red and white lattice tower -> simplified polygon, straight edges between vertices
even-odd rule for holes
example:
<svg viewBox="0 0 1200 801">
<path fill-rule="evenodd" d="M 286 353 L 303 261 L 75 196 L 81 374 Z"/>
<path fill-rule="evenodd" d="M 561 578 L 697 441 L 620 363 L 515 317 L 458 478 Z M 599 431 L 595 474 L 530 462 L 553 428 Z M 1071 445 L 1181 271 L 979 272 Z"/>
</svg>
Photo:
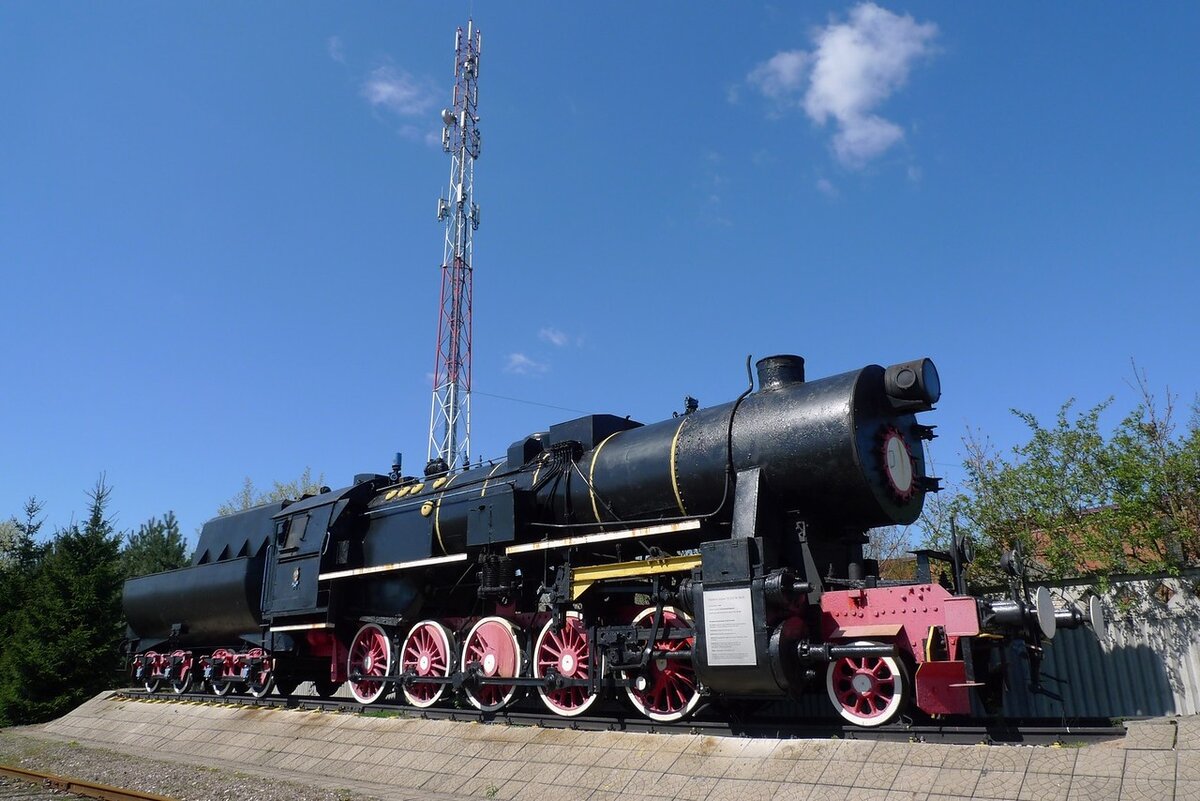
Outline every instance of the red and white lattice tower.
<svg viewBox="0 0 1200 801">
<path fill-rule="evenodd" d="M 438 219 L 445 222 L 440 308 L 428 455 L 430 461 L 442 459 L 449 469 L 464 468 L 469 463 L 472 324 L 472 236 L 479 224 L 479 210 L 474 201 L 473 172 L 480 150 L 477 91 L 481 38 L 469 19 L 466 30 L 457 29 L 455 43 L 455 81 L 452 107 L 442 110 L 443 131 L 442 140 L 443 150 L 452 156 L 448 196 L 439 198 Z"/>
</svg>

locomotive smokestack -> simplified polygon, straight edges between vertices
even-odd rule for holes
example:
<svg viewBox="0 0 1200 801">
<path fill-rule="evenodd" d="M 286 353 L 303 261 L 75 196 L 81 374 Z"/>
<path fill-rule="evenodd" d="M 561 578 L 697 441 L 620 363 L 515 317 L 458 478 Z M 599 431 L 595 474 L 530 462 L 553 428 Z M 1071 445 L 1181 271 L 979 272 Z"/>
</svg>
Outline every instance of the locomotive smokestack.
<svg viewBox="0 0 1200 801">
<path fill-rule="evenodd" d="M 756 366 L 760 392 L 776 390 L 795 383 L 803 383 L 805 379 L 804 366 L 804 360 L 801 356 L 789 355 L 777 355 L 764 358 L 756 362 Z"/>
</svg>

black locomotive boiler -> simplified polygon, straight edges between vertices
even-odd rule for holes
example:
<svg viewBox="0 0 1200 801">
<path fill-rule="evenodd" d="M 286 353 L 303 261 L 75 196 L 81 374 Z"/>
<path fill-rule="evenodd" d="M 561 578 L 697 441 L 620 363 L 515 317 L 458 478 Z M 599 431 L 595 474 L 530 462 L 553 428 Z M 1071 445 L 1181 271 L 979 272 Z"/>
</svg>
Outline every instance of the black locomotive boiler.
<svg viewBox="0 0 1200 801">
<path fill-rule="evenodd" d="M 939 375 L 930 359 L 860 369 L 808 382 L 799 356 L 773 356 L 757 362 L 758 382 L 734 401 L 646 425 L 612 415 L 592 415 L 560 423 L 514 442 L 502 461 L 455 471 L 433 461 L 422 476 L 360 474 L 349 487 L 217 518 L 205 524 L 191 566 L 127 581 L 124 600 L 135 676 L 151 693 L 166 684 L 179 693 L 205 681 L 213 692 L 290 693 L 304 680 L 328 695 L 345 681 L 358 702 L 373 703 L 394 690 L 418 708 L 451 702 L 458 693 L 479 710 L 494 711 L 533 691 L 555 715 L 578 716 L 603 697 L 624 696 L 641 713 L 657 721 L 681 720 L 704 699 L 779 698 L 822 687 L 841 716 L 863 726 L 882 725 L 910 706 L 929 714 L 970 714 L 973 690 L 985 703 L 997 700 L 1005 644 L 1021 637 L 1035 653 L 1056 630 L 1085 622 L 1079 610 L 1055 610 L 1045 593 L 992 601 L 966 594 L 962 574 L 970 549 L 960 540 L 946 553 L 919 551 L 916 580 L 886 581 L 863 551 L 870 528 L 914 522 L 938 480 L 927 475 L 923 446 L 934 430 L 916 419 L 940 399 Z M 949 580 L 931 581 L 930 559 L 945 561 Z"/>
</svg>

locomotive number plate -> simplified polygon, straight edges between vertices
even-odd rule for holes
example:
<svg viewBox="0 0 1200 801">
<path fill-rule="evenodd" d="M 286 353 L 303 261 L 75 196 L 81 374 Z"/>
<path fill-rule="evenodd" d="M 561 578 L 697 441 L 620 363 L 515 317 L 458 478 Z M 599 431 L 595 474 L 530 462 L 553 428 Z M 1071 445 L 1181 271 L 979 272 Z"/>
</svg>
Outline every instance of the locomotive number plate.
<svg viewBox="0 0 1200 801">
<path fill-rule="evenodd" d="M 750 588 L 736 588 L 732 589 L 705 590 L 703 594 L 704 606 L 704 624 L 707 659 L 709 666 L 752 666 L 757 664 Z"/>
</svg>

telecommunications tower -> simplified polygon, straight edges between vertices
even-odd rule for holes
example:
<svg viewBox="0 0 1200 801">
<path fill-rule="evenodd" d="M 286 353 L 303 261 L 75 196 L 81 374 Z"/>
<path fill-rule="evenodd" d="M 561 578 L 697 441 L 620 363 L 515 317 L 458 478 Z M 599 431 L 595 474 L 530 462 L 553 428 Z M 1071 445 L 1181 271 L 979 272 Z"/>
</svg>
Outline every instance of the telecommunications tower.
<svg viewBox="0 0 1200 801">
<path fill-rule="evenodd" d="M 452 106 L 440 112 L 443 122 L 442 147 L 451 157 L 448 197 L 439 197 L 438 220 L 445 222 L 444 253 L 441 268 L 441 293 L 428 454 L 432 472 L 439 472 L 438 460 L 444 461 L 445 469 L 465 468 L 469 462 L 472 324 L 472 234 L 479 226 L 479 209 L 474 201 L 473 180 L 474 164 L 480 153 L 477 87 L 481 38 L 469 19 L 466 30 L 457 29 L 455 41 L 455 81 Z"/>
</svg>

